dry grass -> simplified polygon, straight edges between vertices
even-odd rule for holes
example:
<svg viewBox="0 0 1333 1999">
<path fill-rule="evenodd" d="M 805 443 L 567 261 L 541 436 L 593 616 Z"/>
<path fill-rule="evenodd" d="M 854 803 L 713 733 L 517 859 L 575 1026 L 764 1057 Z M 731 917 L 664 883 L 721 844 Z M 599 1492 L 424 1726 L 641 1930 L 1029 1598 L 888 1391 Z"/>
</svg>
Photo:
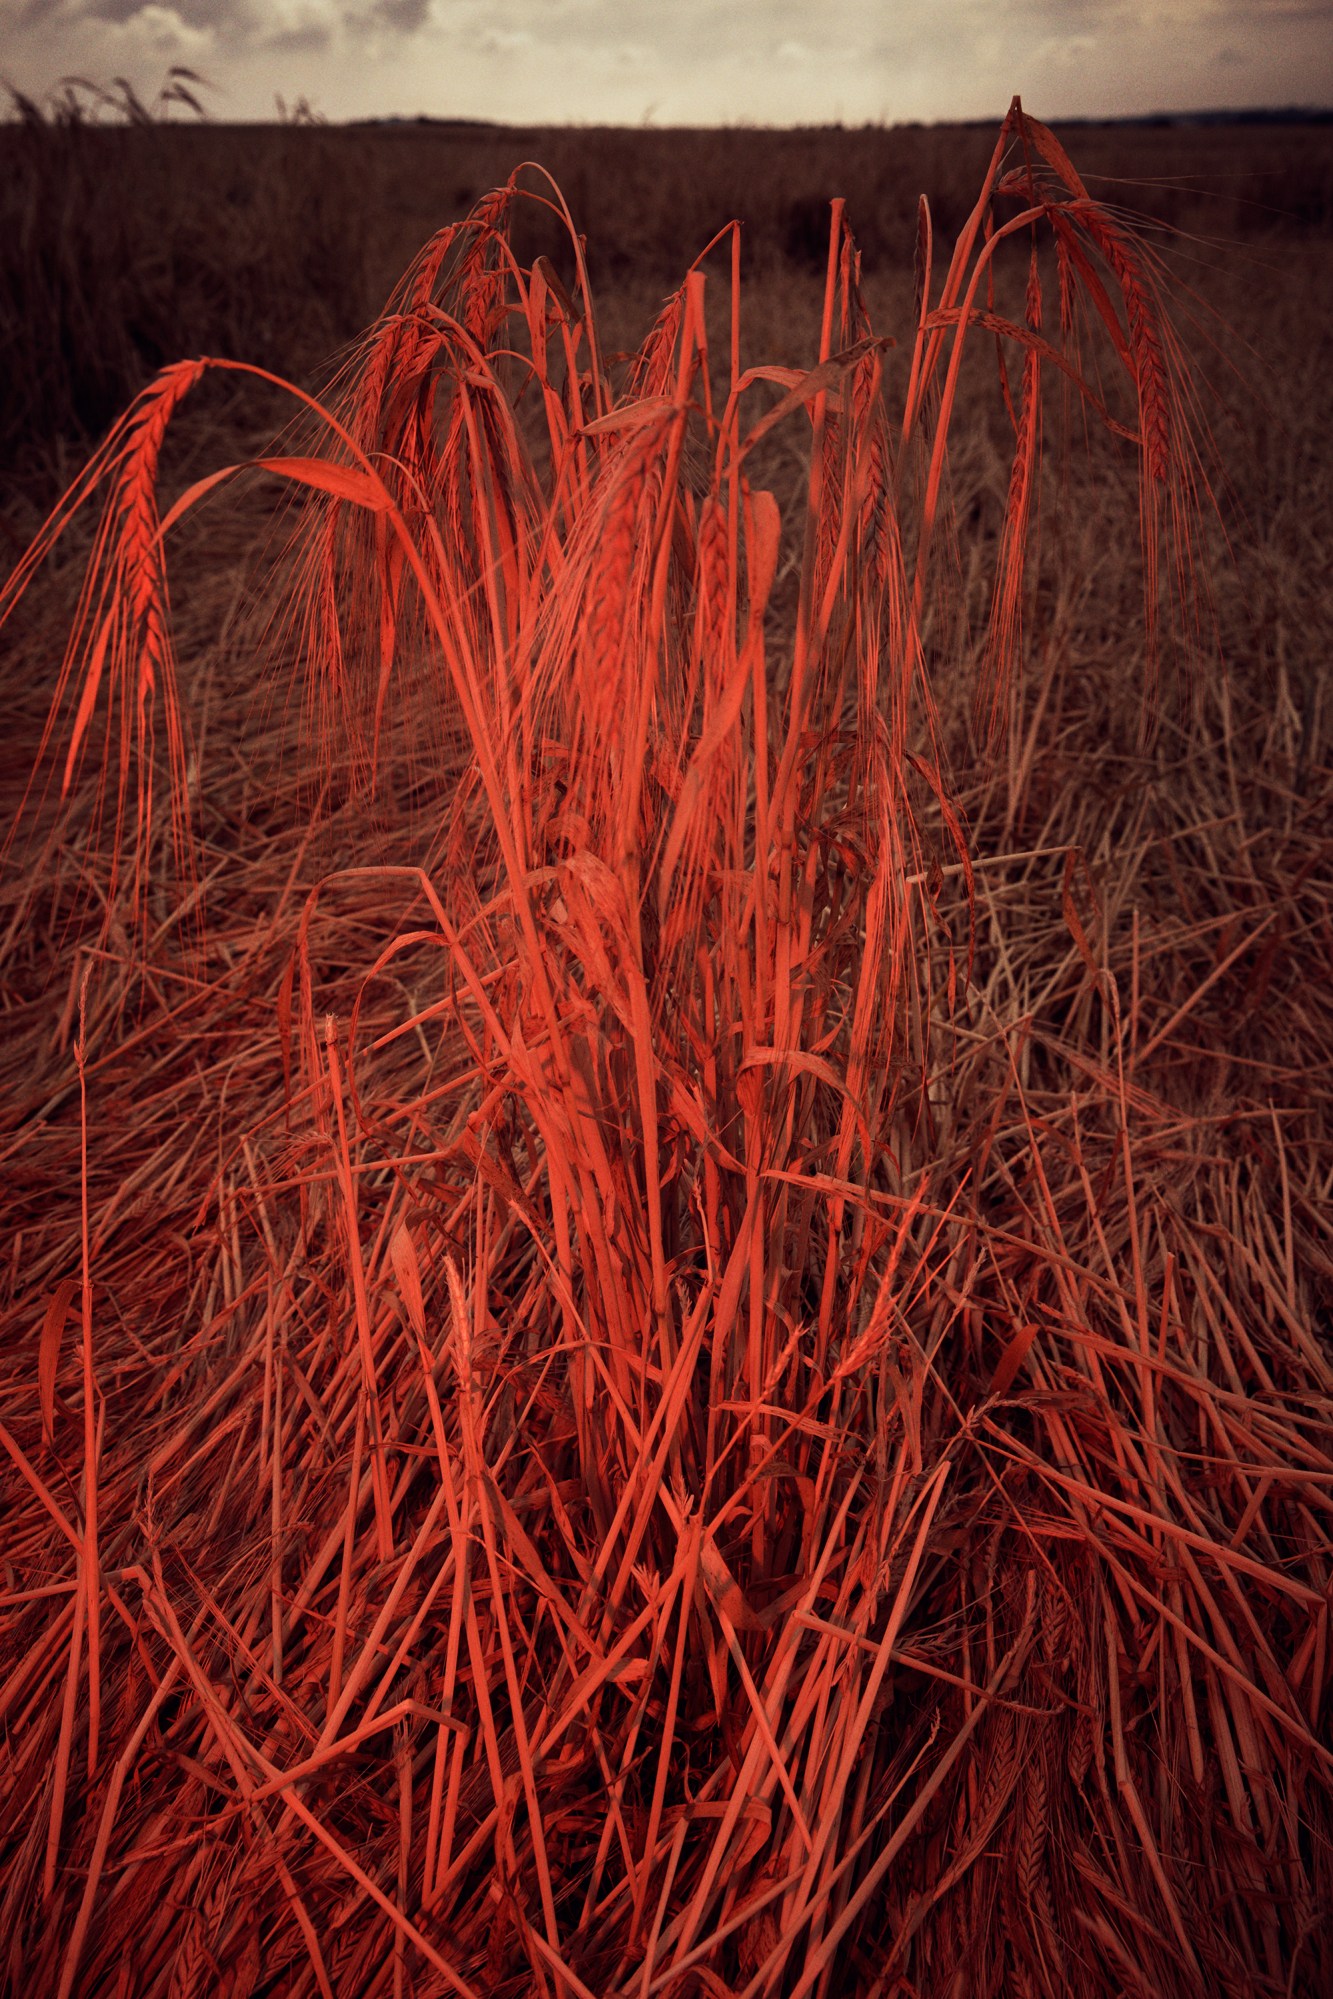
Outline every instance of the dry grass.
<svg viewBox="0 0 1333 1999">
<path fill-rule="evenodd" d="M 302 429 L 260 462 L 301 499 L 292 549 L 223 678 L 172 646 L 163 542 L 212 517 L 221 471 L 162 508 L 160 462 L 176 404 L 233 360 L 168 369 L 115 429 L 0 595 L 12 631 L 67 545 L 88 556 L 34 788 L 15 820 L 4 966 L 10 1237 L 0 1401 L 6 1509 L 0 1927 L 13 1992 L 664 1995 L 1319 1994 L 1333 1975 L 1330 1778 L 1329 982 L 1307 971 L 1329 940 L 1330 800 L 1322 709 L 1265 702 L 1208 650 L 1190 546 L 1206 547 L 1201 418 L 1164 272 L 1127 218 L 1095 204 L 1050 132 L 1014 109 L 948 260 L 922 217 L 917 315 L 899 355 L 875 332 L 840 205 L 832 217 L 818 346 L 803 369 L 749 364 L 735 234 L 673 294 L 636 358 L 607 361 L 574 229 L 551 185 L 529 171 L 431 242 Z M 990 529 L 959 512 L 972 439 L 956 423 L 967 356 L 999 344 L 1008 433 Z M 1108 529 L 1052 444 L 1096 429 L 1089 482 L 1138 458 L 1140 504 L 1108 571 L 1087 543 Z M 515 260 L 510 223 L 532 203 L 566 229 L 565 266 Z M 1138 686 L 1125 673 L 1129 612 L 1149 631 Z M 1063 655 L 1079 619 L 1103 634 L 1070 675 Z"/>
</svg>

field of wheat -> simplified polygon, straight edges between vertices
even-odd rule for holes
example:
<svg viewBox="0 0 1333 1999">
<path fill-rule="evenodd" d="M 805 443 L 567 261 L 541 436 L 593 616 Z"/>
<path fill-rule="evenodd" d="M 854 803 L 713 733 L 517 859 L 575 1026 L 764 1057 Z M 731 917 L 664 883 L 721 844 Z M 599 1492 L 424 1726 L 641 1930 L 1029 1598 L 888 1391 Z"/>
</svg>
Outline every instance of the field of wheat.
<svg viewBox="0 0 1333 1999">
<path fill-rule="evenodd" d="M 798 271 L 815 211 L 793 196 L 785 263 L 751 263 L 724 213 L 664 298 L 647 248 L 604 298 L 594 238 L 556 180 L 531 165 L 465 195 L 378 312 L 321 376 L 242 353 L 239 318 L 205 358 L 152 353 L 145 309 L 84 350 L 70 244 L 29 232 L 25 409 L 5 408 L 10 576 L 1 593 L 0 1986 L 14 1995 L 473 1995 L 478 1999 L 1315 1999 L 1333 1988 L 1333 721 L 1319 558 L 1333 506 L 1318 413 L 1329 403 L 1309 307 L 1329 290 L 1327 239 L 1250 246 L 1228 321 L 1208 297 L 1221 254 L 1144 221 L 1018 104 L 978 151 L 970 202 L 908 208 L 896 269 L 871 271 L 841 200 L 819 205 L 819 267 Z M 336 297 L 301 305 L 307 343 L 339 326 Z M 1304 290 L 1258 281 L 1304 259 Z M 242 291 L 260 346 L 268 294 Z"/>
</svg>

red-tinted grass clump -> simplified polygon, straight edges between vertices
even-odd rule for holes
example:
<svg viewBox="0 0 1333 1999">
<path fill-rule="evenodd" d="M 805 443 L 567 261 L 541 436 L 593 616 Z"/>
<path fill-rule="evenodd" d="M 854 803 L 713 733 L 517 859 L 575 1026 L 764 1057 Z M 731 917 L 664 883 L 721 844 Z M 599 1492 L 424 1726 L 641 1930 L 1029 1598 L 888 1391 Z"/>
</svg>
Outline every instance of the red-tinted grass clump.
<svg viewBox="0 0 1333 1999">
<path fill-rule="evenodd" d="M 1312 1307 L 1305 1242 L 1320 1169 L 1269 1119 L 1184 1102 L 1181 1040 L 1259 932 L 1188 930 L 1121 959 L 1071 839 L 985 853 L 965 822 L 951 737 L 949 440 L 965 351 L 997 341 L 1014 445 L 974 689 L 996 755 L 1022 659 L 1050 380 L 1139 451 L 1148 707 L 1163 546 L 1177 623 L 1188 617 L 1196 415 L 1158 259 L 1088 193 L 1051 133 L 1013 106 L 971 220 L 940 277 L 923 208 L 917 315 L 896 415 L 841 205 L 834 204 L 820 346 L 807 371 L 742 366 L 738 235 L 732 230 L 728 351 L 715 351 L 702 267 L 691 270 L 626 372 L 602 356 L 582 248 L 556 192 L 518 177 L 428 246 L 290 450 L 255 462 L 306 496 L 255 685 L 292 675 L 310 762 L 293 783 L 279 724 L 245 750 L 238 709 L 204 728 L 171 638 L 164 542 L 228 472 L 159 510 L 157 464 L 176 403 L 223 362 L 169 368 L 119 424 L 0 596 L 3 619 L 84 505 L 103 503 L 42 750 L 61 798 L 33 791 L 14 838 L 39 827 L 9 925 L 12 1266 L 0 1387 L 5 1540 L 0 1663 L 0 1962 L 13 1992 L 170 1994 L 791 1995 L 1315 1994 L 1331 1975 L 1329 1359 Z M 568 225 L 568 266 L 517 263 L 506 232 L 517 203 L 536 200 Z M 1005 889 L 1048 868 L 1059 917 L 1037 940 L 1005 921 Z M 801 506 L 785 511 L 760 472 L 784 431 L 807 455 Z M 1027 250 L 1011 308 L 996 267 Z"/>
</svg>

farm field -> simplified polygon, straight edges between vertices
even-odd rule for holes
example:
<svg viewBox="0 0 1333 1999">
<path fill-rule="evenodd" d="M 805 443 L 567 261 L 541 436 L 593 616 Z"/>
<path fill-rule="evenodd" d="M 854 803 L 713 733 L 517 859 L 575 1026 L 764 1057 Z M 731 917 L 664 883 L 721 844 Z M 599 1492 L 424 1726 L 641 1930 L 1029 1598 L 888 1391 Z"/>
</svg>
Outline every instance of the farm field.
<svg viewBox="0 0 1333 1999">
<path fill-rule="evenodd" d="M 0 127 L 0 575 L 4 1237 L 0 1277 L 0 1987 L 16 1994 L 951 1999 L 1322 1995 L 1333 1987 L 1333 1229 L 1333 779 L 1329 594 L 1333 129 L 1044 127 L 1016 110 L 995 128 L 787 133 Z"/>
</svg>

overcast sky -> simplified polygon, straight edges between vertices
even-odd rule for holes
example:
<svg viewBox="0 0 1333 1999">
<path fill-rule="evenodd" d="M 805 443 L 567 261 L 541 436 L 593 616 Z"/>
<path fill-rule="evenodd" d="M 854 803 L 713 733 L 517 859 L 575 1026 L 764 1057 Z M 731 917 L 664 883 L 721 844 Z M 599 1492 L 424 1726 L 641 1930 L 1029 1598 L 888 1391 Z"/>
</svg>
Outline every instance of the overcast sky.
<svg viewBox="0 0 1333 1999">
<path fill-rule="evenodd" d="M 1328 104 L 1333 100 L 1333 0 L 935 0 L 584 0 L 152 0 L 0 0 L 0 77 L 39 100 L 71 71 L 103 82 L 124 74 L 148 101 L 172 64 L 188 64 L 216 86 L 207 99 L 213 115 L 224 120 L 270 119 L 279 95 L 290 105 L 303 96 L 333 121 L 364 116 L 429 114 L 540 123 L 805 123 L 1000 118 L 1015 90 L 1038 116 L 1121 115 L 1167 109 Z"/>
</svg>

